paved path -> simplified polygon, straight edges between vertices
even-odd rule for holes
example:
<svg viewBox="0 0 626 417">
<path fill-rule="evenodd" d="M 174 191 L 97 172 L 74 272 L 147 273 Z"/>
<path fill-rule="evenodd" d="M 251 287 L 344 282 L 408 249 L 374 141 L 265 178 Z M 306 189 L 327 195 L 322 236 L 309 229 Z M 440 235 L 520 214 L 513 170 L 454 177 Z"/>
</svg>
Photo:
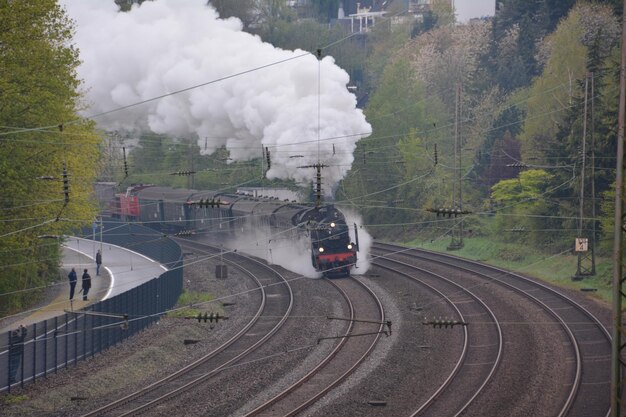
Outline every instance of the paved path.
<svg viewBox="0 0 626 417">
<path fill-rule="evenodd" d="M 156 261 L 138 253 L 115 245 L 97 242 L 90 240 L 72 237 L 65 242 L 65 247 L 91 259 L 89 272 L 92 276 L 92 285 L 94 284 L 95 266 L 95 251 L 101 248 L 104 268 L 110 277 L 110 282 L 107 288 L 102 287 L 98 290 L 92 288 L 94 299 L 103 300 L 127 291 L 162 274 L 168 270 Z M 64 268 L 67 261 L 64 257 Z M 67 260 L 71 263 L 71 257 Z"/>
<path fill-rule="evenodd" d="M 0 332 L 6 332 L 17 327 L 21 324 L 25 326 L 58 316 L 63 314 L 65 310 L 79 310 L 89 304 L 110 298 L 144 283 L 162 274 L 167 269 L 159 263 L 136 252 L 118 246 L 75 237 L 70 237 L 63 246 L 61 275 L 66 280 L 52 288 L 52 300 L 44 306 L 31 311 L 25 312 L 23 317 L 0 329 Z M 91 276 L 92 286 L 88 295 L 89 301 L 82 301 L 81 284 L 81 276 L 85 268 Z M 78 279 L 73 302 L 69 300 L 69 283 L 67 276 L 73 266 L 76 270 Z M 99 276 L 96 276 L 95 254 L 97 249 L 101 249 L 103 261 Z"/>
</svg>

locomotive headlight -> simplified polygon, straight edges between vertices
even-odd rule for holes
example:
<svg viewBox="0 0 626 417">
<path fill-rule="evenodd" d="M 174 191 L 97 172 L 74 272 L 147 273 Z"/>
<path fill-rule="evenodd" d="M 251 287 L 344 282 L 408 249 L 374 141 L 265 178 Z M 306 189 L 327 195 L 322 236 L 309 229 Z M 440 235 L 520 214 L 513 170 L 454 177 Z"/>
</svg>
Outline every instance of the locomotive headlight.
<svg viewBox="0 0 626 417">
<path fill-rule="evenodd" d="M 324 252 L 324 248 L 322 247 L 320 247 L 319 250 L 320 253 L 323 253 Z"/>
<path fill-rule="evenodd" d="M 337 225 L 333 222 L 331 222 L 330 225 L 331 228 L 333 228 Z"/>
<path fill-rule="evenodd" d="M 351 250 L 353 247 L 353 245 L 352 244 L 348 244 L 347 247 L 347 249 Z"/>
</svg>

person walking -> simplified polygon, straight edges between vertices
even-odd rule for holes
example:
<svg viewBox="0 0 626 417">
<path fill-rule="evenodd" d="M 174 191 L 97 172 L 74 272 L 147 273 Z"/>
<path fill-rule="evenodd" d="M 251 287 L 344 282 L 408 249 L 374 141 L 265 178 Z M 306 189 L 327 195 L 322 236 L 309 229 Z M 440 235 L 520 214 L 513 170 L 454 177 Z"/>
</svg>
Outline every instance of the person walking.
<svg viewBox="0 0 626 417">
<path fill-rule="evenodd" d="M 98 250 L 96 256 L 96 274 L 97 276 L 101 275 L 99 273 L 102 262 L 102 257 L 101 250 Z"/>
<path fill-rule="evenodd" d="M 82 285 L 83 299 L 84 301 L 88 301 L 87 295 L 91 287 L 91 278 L 89 274 L 88 273 L 88 269 L 84 269 L 84 272 L 82 276 Z"/>
<path fill-rule="evenodd" d="M 74 296 L 75 289 L 77 282 L 77 275 L 75 269 L 76 268 L 72 268 L 68 276 L 70 287 L 70 294 L 69 299 L 72 300 Z"/>
</svg>

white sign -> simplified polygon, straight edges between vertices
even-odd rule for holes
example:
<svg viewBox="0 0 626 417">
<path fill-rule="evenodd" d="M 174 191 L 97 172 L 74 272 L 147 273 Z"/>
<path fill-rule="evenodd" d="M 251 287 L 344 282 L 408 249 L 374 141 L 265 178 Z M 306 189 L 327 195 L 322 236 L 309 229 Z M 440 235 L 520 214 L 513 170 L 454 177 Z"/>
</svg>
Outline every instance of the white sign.
<svg viewBox="0 0 626 417">
<path fill-rule="evenodd" d="M 575 251 L 578 252 L 584 252 L 588 251 L 588 238 L 576 238 L 575 245 Z"/>
</svg>

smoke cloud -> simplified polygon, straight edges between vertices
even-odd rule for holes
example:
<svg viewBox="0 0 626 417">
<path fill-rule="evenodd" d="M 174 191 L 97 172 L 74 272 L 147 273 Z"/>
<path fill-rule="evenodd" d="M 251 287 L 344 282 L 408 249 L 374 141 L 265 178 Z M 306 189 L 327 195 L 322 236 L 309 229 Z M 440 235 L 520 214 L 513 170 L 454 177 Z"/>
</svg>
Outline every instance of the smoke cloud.
<svg viewBox="0 0 626 417">
<path fill-rule="evenodd" d="M 270 264 L 276 264 L 308 278 L 321 278 L 322 274 L 316 271 L 312 264 L 311 257 L 311 241 L 309 237 L 295 229 L 288 233 L 273 233 L 267 228 L 260 229 L 243 229 L 234 236 L 227 239 L 226 246 L 256 257 L 264 259 Z M 358 229 L 359 245 L 356 267 L 351 270 L 351 275 L 364 275 L 371 267 L 370 254 L 373 239 L 365 229 Z M 350 228 L 350 236 L 352 243 L 357 241 L 352 224 L 361 224 L 361 218 L 356 212 L 342 210 L 346 217 L 347 224 Z M 207 241 L 212 238 L 206 237 Z"/>
<path fill-rule="evenodd" d="M 82 64 L 78 70 L 79 78 L 83 79 L 88 107 L 82 116 L 94 116 L 101 128 L 115 130 L 147 130 L 176 137 L 196 137 L 203 153 L 209 154 L 225 145 L 234 161 L 241 161 L 262 157 L 262 147 L 268 147 L 272 163 L 267 178 L 293 179 L 304 184 L 314 177 L 314 170 L 297 168 L 319 162 L 329 166 L 323 173 L 327 195 L 350 168 L 357 141 L 368 135 L 371 129 L 361 110 L 356 108 L 356 97 L 346 89 L 350 78 L 328 55 L 321 60 L 301 50 L 291 51 L 279 49 L 242 30 L 241 22 L 234 18 L 220 19 L 213 8 L 205 4 L 207 0 L 166 0 L 148 1 L 126 13 L 119 12 L 113 1 L 63 0 L 68 13 L 76 22 L 75 44 L 80 50 Z M 161 96 L 165 97 L 105 115 L 96 115 Z M 173 95 L 168 94 L 206 83 L 206 85 Z"/>
<path fill-rule="evenodd" d="M 308 278 L 321 278 L 321 273 L 317 272 L 313 266 L 311 260 L 311 241 L 302 233 L 295 232 L 283 235 L 270 234 L 269 230 L 247 230 L 228 240 L 228 246 L 236 248 L 240 251 L 253 256 L 264 259 L 270 264 L 275 264 Z"/>
<path fill-rule="evenodd" d="M 356 243 L 358 240 L 359 248 L 357 255 L 357 260 L 356 267 L 351 272 L 352 275 L 363 275 L 371 268 L 371 248 L 374 240 L 367 230 L 358 226 L 363 224 L 361 215 L 350 209 L 343 207 L 341 210 L 345 217 L 349 230 L 351 241 Z M 357 231 L 354 230 L 354 225 L 357 225 Z M 358 232 L 358 239 L 356 234 Z"/>
</svg>

